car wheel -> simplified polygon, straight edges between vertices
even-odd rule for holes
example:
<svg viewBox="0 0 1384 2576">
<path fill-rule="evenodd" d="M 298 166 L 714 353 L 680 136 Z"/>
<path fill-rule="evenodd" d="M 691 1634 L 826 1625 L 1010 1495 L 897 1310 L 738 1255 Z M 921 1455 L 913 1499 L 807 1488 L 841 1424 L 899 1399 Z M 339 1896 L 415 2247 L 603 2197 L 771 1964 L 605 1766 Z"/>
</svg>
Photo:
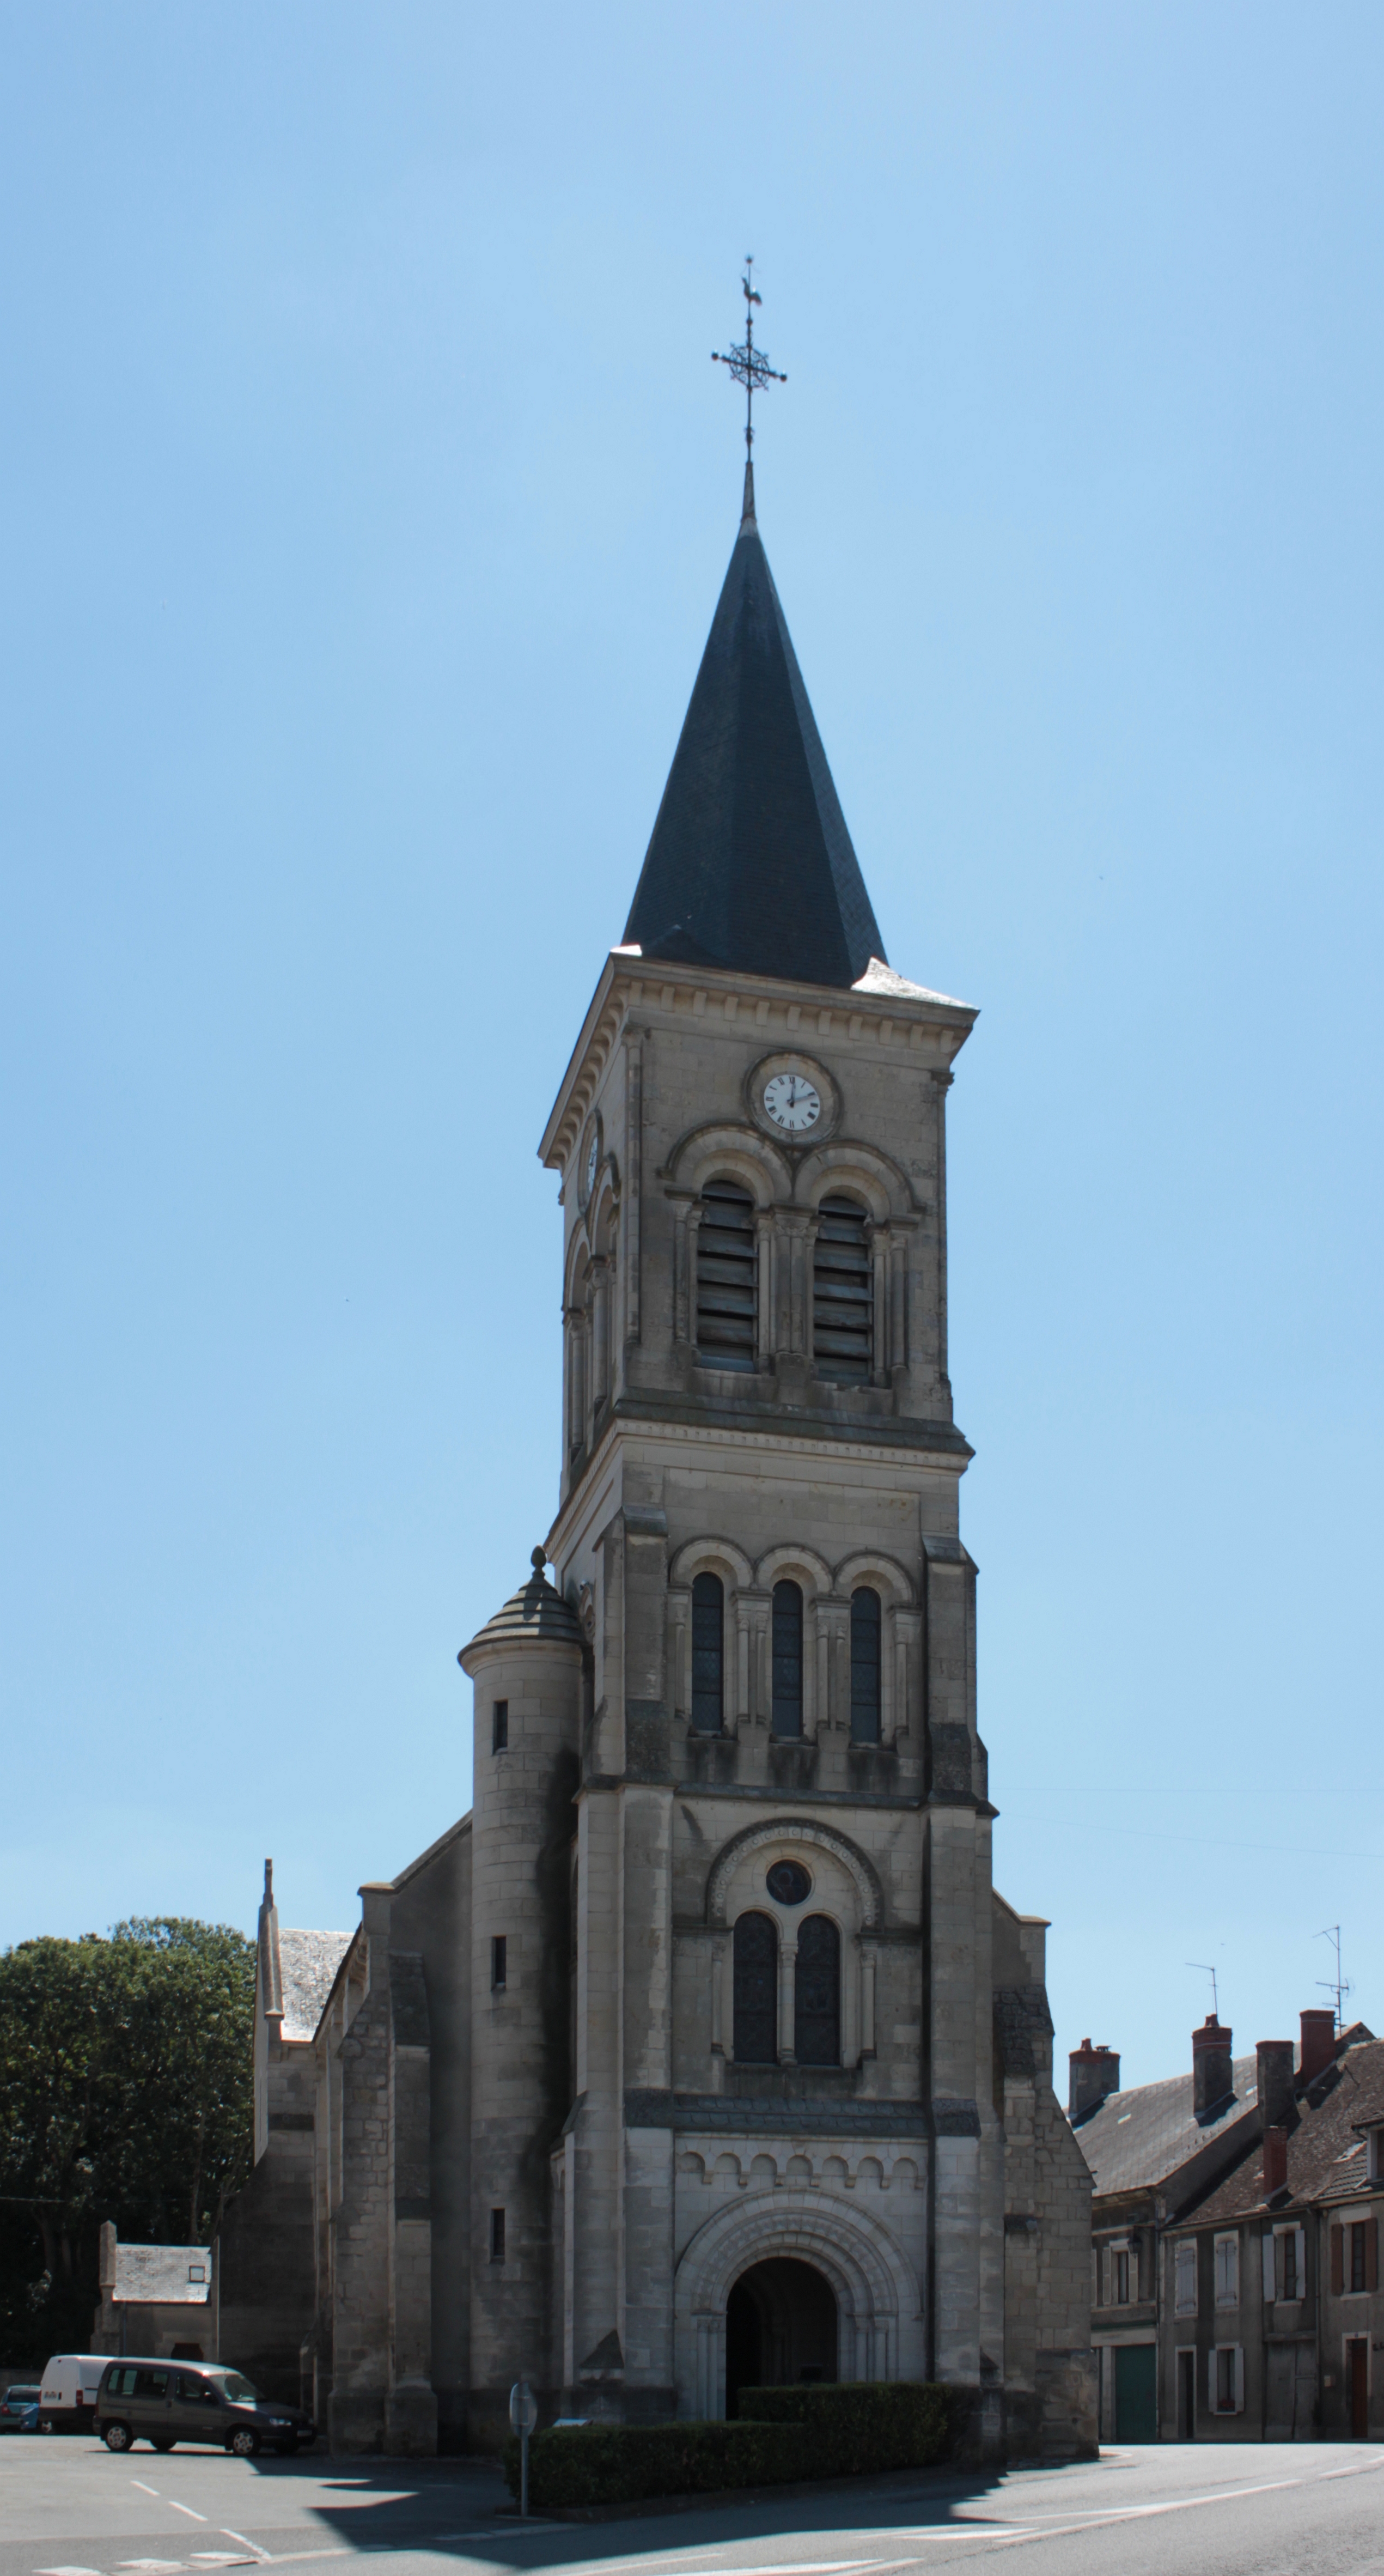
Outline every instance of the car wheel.
<svg viewBox="0 0 1384 2576">
<path fill-rule="evenodd" d="M 102 2437 L 107 2448 L 113 2453 L 123 2453 L 130 2448 L 132 2439 L 129 2428 L 124 2423 L 114 2422 L 104 2426 Z"/>
<path fill-rule="evenodd" d="M 234 2432 L 229 2443 L 229 2448 L 233 2455 L 242 2458 L 256 2457 L 261 2447 L 261 2437 L 257 2431 L 249 2427 L 241 2427 Z"/>
<path fill-rule="evenodd" d="M 162 2454 L 170 2452 L 174 2446 L 174 2437 L 163 2436 L 151 2437 L 151 2444 L 155 2451 Z"/>
</svg>

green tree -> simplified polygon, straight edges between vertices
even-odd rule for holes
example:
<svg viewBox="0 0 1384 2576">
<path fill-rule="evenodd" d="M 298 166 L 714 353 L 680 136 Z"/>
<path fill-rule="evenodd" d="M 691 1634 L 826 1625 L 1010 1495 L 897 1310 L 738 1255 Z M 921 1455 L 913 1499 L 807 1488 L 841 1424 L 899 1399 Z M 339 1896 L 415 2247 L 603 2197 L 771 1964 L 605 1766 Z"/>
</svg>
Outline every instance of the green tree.
<svg viewBox="0 0 1384 2576">
<path fill-rule="evenodd" d="M 206 2243 L 217 2230 L 227 2200 L 248 2174 L 252 2153 L 254 1944 L 231 1927 L 173 1918 L 122 1922 L 108 1938 L 37 1939 L 0 1955 L 0 2341 L 9 2360 L 43 2359 L 60 2319 L 86 2326 L 96 2301 L 98 2224 L 110 2217 L 126 2240 Z"/>
</svg>

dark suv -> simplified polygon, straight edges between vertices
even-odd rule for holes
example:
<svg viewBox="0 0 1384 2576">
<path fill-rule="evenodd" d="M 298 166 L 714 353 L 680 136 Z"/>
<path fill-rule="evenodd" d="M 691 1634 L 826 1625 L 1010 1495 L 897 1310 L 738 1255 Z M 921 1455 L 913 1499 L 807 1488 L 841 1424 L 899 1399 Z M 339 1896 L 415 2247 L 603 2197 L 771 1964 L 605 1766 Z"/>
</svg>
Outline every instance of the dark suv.
<svg viewBox="0 0 1384 2576">
<path fill-rule="evenodd" d="M 289 2455 L 317 2440 L 316 2426 L 301 2409 L 264 2399 L 245 2376 L 232 2368 L 212 2364 L 193 2368 L 151 2360 L 125 2359 L 111 2363 L 104 2373 L 97 2396 L 94 2428 L 112 2452 L 126 2452 L 138 2438 L 146 2438 L 158 2452 L 169 2452 L 178 2441 L 222 2446 L 239 2457 L 252 2457 L 267 2448 Z"/>
</svg>

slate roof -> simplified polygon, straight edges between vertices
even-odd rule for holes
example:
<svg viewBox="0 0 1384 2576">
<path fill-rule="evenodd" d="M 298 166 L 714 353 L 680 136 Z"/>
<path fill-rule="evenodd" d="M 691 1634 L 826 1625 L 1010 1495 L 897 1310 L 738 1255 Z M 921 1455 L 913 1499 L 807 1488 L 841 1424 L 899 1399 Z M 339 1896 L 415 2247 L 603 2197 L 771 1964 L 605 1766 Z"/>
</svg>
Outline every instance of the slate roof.
<svg viewBox="0 0 1384 2576">
<path fill-rule="evenodd" d="M 347 1932 L 282 1928 L 277 1935 L 283 2011 L 282 2038 L 291 2041 L 308 2041 L 313 2038 L 338 1969 L 353 1936 Z"/>
<path fill-rule="evenodd" d="M 849 989 L 885 951 L 835 790 L 755 519 L 752 475 L 747 469 L 743 517 L 623 936 L 646 956 Z"/>
<path fill-rule="evenodd" d="M 1252 2054 L 1232 2060 L 1232 2094 L 1217 2120 L 1199 2124 L 1194 2114 L 1194 2078 L 1192 2072 L 1110 2095 L 1076 2127 L 1074 2132 L 1100 2195 L 1151 2187 L 1166 2180 L 1209 2144 L 1223 2138 L 1257 2103 L 1257 2058 Z"/>
<path fill-rule="evenodd" d="M 209 2301 L 212 2265 L 210 2250 L 200 2246 L 141 2245 L 117 2243 L 114 2300 L 127 2304 L 205 2305 Z M 202 2272 L 200 2281 L 189 2277 L 195 2271 Z"/>
<path fill-rule="evenodd" d="M 458 1655 L 459 1664 L 484 1641 L 489 1645 L 499 1641 L 521 1644 L 536 1640 L 581 1644 L 581 1631 L 575 1611 L 545 1578 L 540 1561 L 527 1582 L 511 1596 Z"/>
<path fill-rule="evenodd" d="M 1194 2212 L 1193 2224 L 1216 2225 L 1271 2208 L 1276 2219 L 1295 2208 L 1356 2199 L 1380 2187 L 1369 2184 L 1363 2127 L 1384 2120 L 1384 2041 L 1374 2040 L 1348 2047 L 1298 2104 L 1298 2125 L 1290 2130 L 1287 2145 L 1287 2187 L 1265 2202 L 1262 2155 L 1257 2146 Z"/>
</svg>

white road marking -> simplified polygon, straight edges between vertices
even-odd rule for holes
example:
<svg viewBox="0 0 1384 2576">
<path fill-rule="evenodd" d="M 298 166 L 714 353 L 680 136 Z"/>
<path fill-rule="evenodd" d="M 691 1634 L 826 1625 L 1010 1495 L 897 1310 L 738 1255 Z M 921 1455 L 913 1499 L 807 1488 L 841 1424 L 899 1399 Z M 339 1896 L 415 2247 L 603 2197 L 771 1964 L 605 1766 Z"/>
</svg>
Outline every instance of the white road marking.
<svg viewBox="0 0 1384 2576">
<path fill-rule="evenodd" d="M 120 2569 L 126 2571 L 138 2571 L 140 2576 L 183 2576 L 183 2561 L 168 2561 L 151 2558 L 139 2558 L 117 2563 Z"/>
<path fill-rule="evenodd" d="M 230 2538 L 247 2551 L 258 2561 L 268 2563 L 269 2554 L 247 2537 L 226 2526 L 222 2526 L 223 2535 Z"/>
<path fill-rule="evenodd" d="M 100 2571 L 74 2566 L 62 2566 L 58 2567 L 35 2570 L 35 2576 L 100 2576 Z"/>
<path fill-rule="evenodd" d="M 171 2509 L 177 2510 L 200 2522 L 205 2523 L 209 2518 L 182 2504 L 175 2499 L 168 2499 Z"/>
<path fill-rule="evenodd" d="M 160 2491 L 156 2490 L 137 2478 L 132 2478 L 131 2483 L 150 2496 L 158 2496 Z"/>
</svg>

